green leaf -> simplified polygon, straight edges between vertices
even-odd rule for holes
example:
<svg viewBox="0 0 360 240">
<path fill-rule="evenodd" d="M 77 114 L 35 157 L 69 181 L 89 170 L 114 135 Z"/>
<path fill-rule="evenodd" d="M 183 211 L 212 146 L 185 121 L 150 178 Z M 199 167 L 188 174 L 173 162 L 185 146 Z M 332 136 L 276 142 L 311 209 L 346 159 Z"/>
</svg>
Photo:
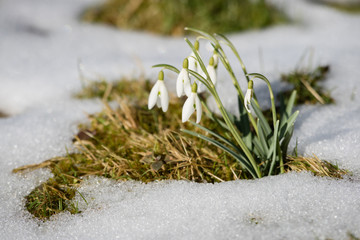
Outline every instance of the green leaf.
<svg viewBox="0 0 360 240">
<path fill-rule="evenodd" d="M 198 124 L 194 122 L 190 121 L 190 123 L 199 128 L 207 132 L 215 137 L 219 139 L 225 143 L 229 145 L 236 150 L 236 151 L 241 152 L 241 149 L 232 142 L 224 137 L 216 133 L 209 129 Z"/>
<path fill-rule="evenodd" d="M 213 144 L 214 145 L 225 151 L 235 158 L 245 169 L 249 171 L 251 175 L 255 178 L 257 178 L 257 176 L 253 169 L 246 158 L 239 153 L 234 151 L 215 140 L 207 137 L 203 135 L 184 129 L 181 129 L 181 132 L 182 131 L 193 136 L 198 137 Z"/>
<path fill-rule="evenodd" d="M 286 158 L 288 146 L 290 142 L 291 138 L 292 137 L 294 128 L 292 127 L 286 134 L 282 142 L 280 148 L 281 146 L 281 150 L 283 154 L 283 159 L 285 159 Z"/>
<path fill-rule="evenodd" d="M 255 137 L 253 140 L 254 145 L 255 149 L 256 150 L 258 155 L 262 158 L 264 158 L 266 156 L 266 152 L 263 147 L 259 139 L 260 138 Z"/>
<path fill-rule="evenodd" d="M 215 34 L 221 37 L 225 42 L 226 45 L 229 46 L 237 58 L 240 63 L 240 64 L 242 68 L 246 78 L 249 83 L 250 80 L 248 74 L 247 76 L 247 71 L 245 66 L 237 50 L 230 40 L 224 35 L 222 34 Z"/>
<path fill-rule="evenodd" d="M 165 64 L 159 64 L 151 66 L 154 68 L 161 67 L 172 71 L 178 74 L 181 72 L 175 67 L 171 65 Z"/>
<path fill-rule="evenodd" d="M 266 156 L 269 150 L 269 146 L 268 144 L 266 135 L 264 134 L 264 130 L 260 127 L 260 123 L 258 118 L 257 122 L 259 138 L 261 144 L 263 149 L 266 154 L 263 156 L 267 157 Z"/>
<path fill-rule="evenodd" d="M 276 159 L 277 153 L 276 155 L 276 150 L 278 142 L 277 141 L 279 125 L 279 120 L 277 120 L 275 126 L 274 132 L 272 145 L 271 149 L 272 157 L 271 164 L 268 176 L 272 175 L 273 169 L 275 165 Z"/>
<path fill-rule="evenodd" d="M 246 145 L 249 149 L 252 149 L 252 136 L 250 127 L 250 123 L 247 111 L 242 101 L 240 96 L 238 96 L 238 103 L 239 115 L 239 120 L 236 119 L 234 123 L 235 123 L 235 125 L 238 129 L 243 135 L 243 139 Z"/>
<path fill-rule="evenodd" d="M 290 129 L 291 128 L 292 128 L 295 121 L 299 113 L 299 111 L 297 111 L 293 113 L 286 122 L 283 126 L 281 130 L 280 129 L 279 140 L 281 141 L 283 137 L 284 136 L 285 136 Z"/>
<path fill-rule="evenodd" d="M 251 101 L 251 104 L 254 110 L 256 115 L 260 121 L 260 125 L 264 131 L 266 136 L 267 137 L 271 135 L 272 131 L 266 119 L 261 110 L 256 104 Z"/>
<path fill-rule="evenodd" d="M 212 89 L 209 85 L 207 81 L 198 73 L 192 70 L 188 69 L 188 72 L 196 78 L 206 86 L 211 93 Z"/>
<path fill-rule="evenodd" d="M 205 32 L 194 28 L 189 27 L 185 27 L 185 31 L 186 30 L 198 33 L 199 34 L 210 41 L 218 45 L 218 40 L 208 33 Z"/>
<path fill-rule="evenodd" d="M 199 63 L 201 68 L 206 75 L 207 79 L 210 79 L 210 77 L 206 69 L 206 67 L 203 62 L 201 57 L 198 52 L 195 48 L 193 44 L 186 38 L 185 39 L 185 40 L 191 48 L 196 57 L 197 62 Z"/>
<path fill-rule="evenodd" d="M 201 100 L 203 105 L 206 110 L 205 112 L 206 116 L 210 118 L 210 119 L 218 124 L 223 128 L 228 131 L 230 131 L 229 128 L 223 120 L 221 120 L 215 116 L 215 114 L 210 110 L 208 106 L 205 102 L 206 101 Z"/>
</svg>

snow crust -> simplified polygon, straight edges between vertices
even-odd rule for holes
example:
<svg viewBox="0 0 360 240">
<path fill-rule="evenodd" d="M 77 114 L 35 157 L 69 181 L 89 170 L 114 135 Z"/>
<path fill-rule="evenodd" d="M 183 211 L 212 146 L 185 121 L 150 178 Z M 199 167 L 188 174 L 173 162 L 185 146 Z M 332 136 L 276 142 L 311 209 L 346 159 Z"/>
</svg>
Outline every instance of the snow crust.
<svg viewBox="0 0 360 240">
<path fill-rule="evenodd" d="M 9 118 L 0 118 L 0 239 L 223 239 L 237 238 L 246 239 L 346 239 L 348 231 L 360 238 L 360 147 L 360 103 L 359 98 L 360 80 L 360 16 L 347 14 L 304 0 L 271 0 L 294 20 L 292 24 L 238 34 L 233 34 L 229 36 L 240 52 L 249 72 L 260 72 L 269 77 L 276 91 L 288 87 L 279 81 L 281 73 L 293 70 L 296 65 L 330 64 L 330 75 L 324 84 L 325 89 L 331 90 L 337 104 L 329 106 L 301 106 L 291 147 L 298 141 L 299 153 L 307 155 L 315 154 L 322 158 L 331 161 L 354 172 L 352 179 L 336 180 L 314 177 L 307 173 L 294 173 L 252 181 L 237 181 L 218 184 L 201 184 L 179 181 L 165 181 L 148 184 L 133 182 L 122 183 L 100 178 L 90 178 L 78 189 L 87 200 L 88 204 L 78 195 L 75 200 L 83 211 L 80 215 L 61 214 L 44 223 L 36 221 L 24 208 L 24 197 L 35 187 L 50 177 L 51 173 L 41 170 L 23 175 L 12 174 L 11 170 L 22 165 L 38 163 L 55 156 L 63 155 L 72 148 L 71 140 L 78 123 L 86 121 L 86 113 L 98 112 L 102 105 L 96 101 L 80 101 L 72 98 L 72 94 L 81 88 L 77 67 L 79 59 L 89 71 L 110 80 L 126 75 L 133 76 L 142 72 L 156 79 L 156 70 L 151 70 L 149 66 L 159 63 L 168 63 L 181 67 L 182 61 L 190 51 L 183 39 L 162 37 L 140 32 L 120 31 L 104 26 L 81 23 L 77 17 L 85 7 L 100 1 L 88 0 L 2 0 L 0 6 L 0 111 L 9 114 Z M 223 68 L 219 70 L 219 92 L 226 106 L 232 111 L 236 111 L 235 94 Z M 255 90 L 265 106 L 269 105 L 266 85 L 255 82 Z M 174 91 L 175 81 L 174 75 L 168 74 L 166 82 Z M 299 64 L 303 52 L 310 52 L 313 57 Z"/>
</svg>

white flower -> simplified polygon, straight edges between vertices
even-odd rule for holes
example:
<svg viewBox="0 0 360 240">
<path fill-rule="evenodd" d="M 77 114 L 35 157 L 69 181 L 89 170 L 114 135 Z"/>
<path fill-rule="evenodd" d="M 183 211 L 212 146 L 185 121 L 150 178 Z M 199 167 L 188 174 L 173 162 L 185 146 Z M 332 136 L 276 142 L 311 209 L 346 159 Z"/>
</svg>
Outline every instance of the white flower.
<svg viewBox="0 0 360 240">
<path fill-rule="evenodd" d="M 251 113 L 250 106 L 250 102 L 252 98 L 253 94 L 253 82 L 251 79 L 248 84 L 248 88 L 245 95 L 244 99 L 244 103 L 246 110 L 250 113 Z"/>
<path fill-rule="evenodd" d="M 188 59 L 188 69 L 189 69 L 196 72 L 198 71 L 198 68 L 196 60 L 196 56 L 194 52 L 191 52 L 191 53 L 187 59 Z M 199 49 L 199 42 L 197 39 L 194 43 L 194 47 L 196 50 L 197 52 Z"/>
<path fill-rule="evenodd" d="M 197 66 L 196 57 L 193 51 L 187 59 L 188 59 L 188 69 L 192 70 L 193 71 L 197 72 Z"/>
<path fill-rule="evenodd" d="M 164 79 L 164 75 L 163 71 L 160 71 L 158 80 L 155 84 L 151 90 L 148 101 L 148 106 L 149 110 L 152 109 L 157 103 L 157 106 L 162 108 L 163 112 L 166 112 L 168 108 L 169 102 L 169 98 L 167 90 L 163 80 Z"/>
<path fill-rule="evenodd" d="M 177 79 L 176 86 L 177 96 L 180 97 L 184 95 L 189 96 L 191 92 L 191 84 L 188 69 L 188 59 L 184 59 L 183 65 L 183 69 L 180 72 Z"/>
<path fill-rule="evenodd" d="M 214 56 L 210 58 L 209 65 L 207 67 L 207 71 L 212 82 L 216 87 L 217 79 L 217 75 L 215 65 L 215 61 Z"/>
<path fill-rule="evenodd" d="M 199 123 L 201 119 L 202 111 L 201 101 L 200 100 L 197 94 L 197 85 L 195 82 L 192 87 L 192 91 L 190 95 L 186 101 L 185 102 L 182 111 L 182 122 L 186 122 L 188 120 L 195 110 L 196 108 L 196 112 L 197 116 L 196 119 L 196 123 Z"/>
</svg>

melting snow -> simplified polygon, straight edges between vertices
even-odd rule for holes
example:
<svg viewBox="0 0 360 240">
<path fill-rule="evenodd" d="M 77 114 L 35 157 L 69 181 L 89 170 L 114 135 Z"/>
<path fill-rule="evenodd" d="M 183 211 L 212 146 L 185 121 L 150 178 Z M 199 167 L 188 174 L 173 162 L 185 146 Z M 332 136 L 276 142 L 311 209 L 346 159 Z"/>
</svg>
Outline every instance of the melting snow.
<svg viewBox="0 0 360 240">
<path fill-rule="evenodd" d="M 183 59 L 189 51 L 183 39 L 162 37 L 138 32 L 120 31 L 104 26 L 78 22 L 79 13 L 95 0 L 2 0 L 0 6 L 0 111 L 10 114 L 10 118 L 0 118 L 0 203 L 0 239 L 168 239 L 228 239 L 232 238 L 251 239 L 345 239 L 349 231 L 360 238 L 360 158 L 360 103 L 358 94 L 360 87 L 360 15 L 351 15 L 304 0 L 271 0 L 292 18 L 293 24 L 274 27 L 259 31 L 253 31 L 229 36 L 238 49 L 250 72 L 261 72 L 268 76 L 277 90 L 286 87 L 279 80 L 280 74 L 294 69 L 305 51 L 312 53 L 312 64 L 330 64 L 331 74 L 323 86 L 331 92 L 337 103 L 330 106 L 300 106 L 300 115 L 296 123 L 295 134 L 291 147 L 295 147 L 295 139 L 298 139 L 300 153 L 307 155 L 314 153 L 354 172 L 353 179 L 336 180 L 314 177 L 307 173 L 293 173 L 251 181 L 237 181 L 218 184 L 201 184 L 179 181 L 165 181 L 147 184 L 136 182 L 115 182 L 108 179 L 90 178 L 78 189 L 88 201 L 88 206 L 79 195 L 75 199 L 83 213 L 76 215 L 60 214 L 44 224 L 34 220 L 24 208 L 24 197 L 36 186 L 51 176 L 47 170 L 39 170 L 22 176 L 12 174 L 10 170 L 21 165 L 38 163 L 52 157 L 66 154 L 67 148 L 71 150 L 71 139 L 79 122 L 86 121 L 86 113 L 99 111 L 102 105 L 96 101 L 80 101 L 72 98 L 72 94 L 81 88 L 76 65 L 79 59 L 93 72 L 108 79 L 114 79 L 120 76 L 139 74 L 143 69 L 148 76 L 157 76 L 150 66 L 157 63 L 170 63 L 180 67 Z M 219 74 L 219 91 L 227 107 L 234 112 L 236 106 L 234 92 L 228 92 L 231 85 L 223 69 Z M 265 85 L 255 83 L 255 90 L 267 106 L 267 94 Z M 174 80 L 166 82 L 174 89 Z M 306 60 L 301 66 L 309 64 L 310 60 Z"/>
</svg>

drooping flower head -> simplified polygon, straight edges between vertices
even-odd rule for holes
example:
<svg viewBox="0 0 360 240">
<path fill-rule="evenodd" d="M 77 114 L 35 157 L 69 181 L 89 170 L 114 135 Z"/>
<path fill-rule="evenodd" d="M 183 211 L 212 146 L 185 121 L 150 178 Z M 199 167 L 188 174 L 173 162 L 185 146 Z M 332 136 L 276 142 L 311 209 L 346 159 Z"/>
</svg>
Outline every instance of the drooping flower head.
<svg viewBox="0 0 360 240">
<path fill-rule="evenodd" d="M 207 67 L 207 71 L 211 80 L 214 85 L 215 86 L 216 86 L 217 80 L 217 75 L 215 65 L 215 61 L 214 56 L 212 56 L 209 61 L 209 65 Z"/>
<path fill-rule="evenodd" d="M 186 57 L 183 62 L 183 67 L 178 76 L 176 84 L 176 88 L 177 96 L 180 97 L 184 95 L 189 96 L 191 92 L 191 84 L 188 70 L 189 62 L 189 61 Z"/>
<path fill-rule="evenodd" d="M 191 52 L 191 53 L 188 58 L 188 68 L 193 71 L 197 72 L 198 70 L 197 62 L 196 61 L 196 57 L 194 52 Z M 197 52 L 199 49 L 199 42 L 197 39 L 194 43 L 194 47 L 196 50 Z"/>
<path fill-rule="evenodd" d="M 182 122 L 186 122 L 188 120 L 195 110 L 196 108 L 196 123 L 199 123 L 201 119 L 202 113 L 202 109 L 201 102 L 197 94 L 197 84 L 195 83 L 193 83 L 190 96 L 188 98 L 185 102 L 182 111 Z"/>
<path fill-rule="evenodd" d="M 169 98 L 168 93 L 166 87 L 164 83 L 164 75 L 163 71 L 160 71 L 158 76 L 158 80 L 157 81 L 151 90 L 148 101 L 148 106 L 149 110 L 152 109 L 157 103 L 157 106 L 162 108 L 163 112 L 166 112 L 168 108 L 169 102 Z"/>
<path fill-rule="evenodd" d="M 250 104 L 253 94 L 253 82 L 251 79 L 248 84 L 248 88 L 245 95 L 244 100 L 244 104 L 246 109 L 250 114 L 251 112 L 250 108 Z"/>
</svg>

